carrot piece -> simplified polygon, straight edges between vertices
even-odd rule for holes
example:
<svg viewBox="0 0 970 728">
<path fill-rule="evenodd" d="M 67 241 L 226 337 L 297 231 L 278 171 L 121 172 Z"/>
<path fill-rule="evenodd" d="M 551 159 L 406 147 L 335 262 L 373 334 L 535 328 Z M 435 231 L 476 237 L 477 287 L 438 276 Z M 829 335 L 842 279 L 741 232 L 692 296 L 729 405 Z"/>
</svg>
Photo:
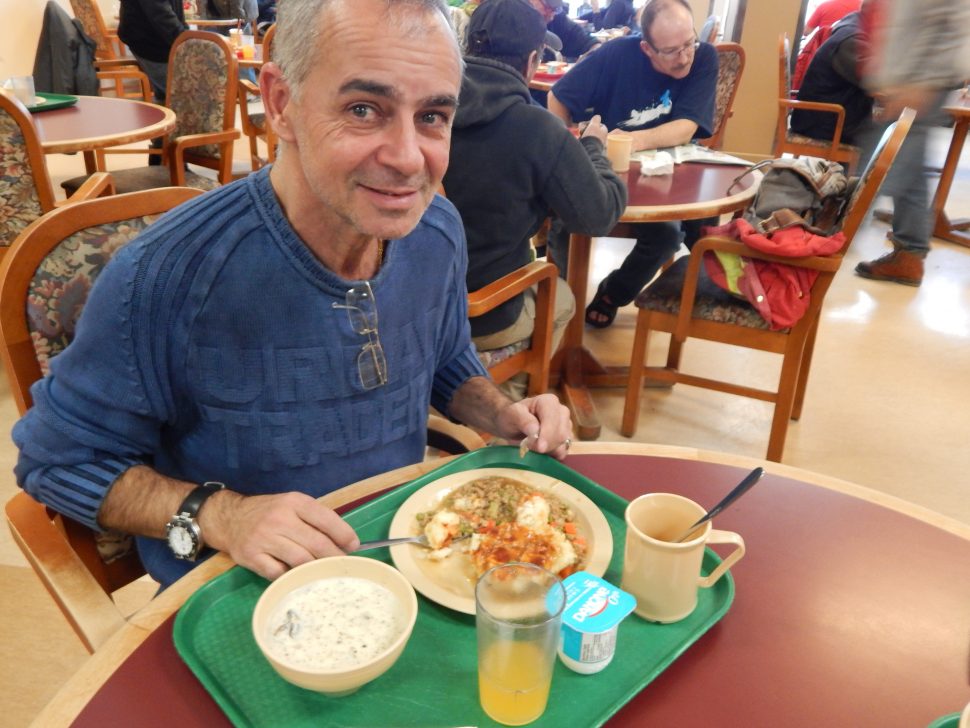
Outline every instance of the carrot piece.
<svg viewBox="0 0 970 728">
<path fill-rule="evenodd" d="M 563 531 L 567 534 L 573 535 L 577 534 L 577 528 L 575 523 L 569 522 L 563 525 Z"/>
</svg>

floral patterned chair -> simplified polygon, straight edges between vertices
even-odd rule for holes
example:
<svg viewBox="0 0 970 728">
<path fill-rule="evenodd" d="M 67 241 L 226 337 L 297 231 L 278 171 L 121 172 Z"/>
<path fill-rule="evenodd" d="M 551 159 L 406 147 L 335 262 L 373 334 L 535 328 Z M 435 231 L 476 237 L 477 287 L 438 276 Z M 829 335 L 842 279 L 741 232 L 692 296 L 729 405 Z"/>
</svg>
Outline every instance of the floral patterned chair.
<svg viewBox="0 0 970 728">
<path fill-rule="evenodd" d="M 84 33 L 96 42 L 95 61 L 98 79 L 113 83 L 116 97 L 132 98 L 151 102 L 152 96 L 149 81 L 118 36 L 116 30 L 107 27 L 101 9 L 96 0 L 69 0 L 75 17 L 81 24 Z M 128 90 L 124 85 L 126 80 L 137 82 L 137 87 Z"/>
<path fill-rule="evenodd" d="M 842 249 L 830 256 L 781 257 L 759 252 L 732 238 L 711 236 L 700 239 L 687 256 L 681 258 L 635 298 L 638 311 L 621 431 L 627 438 L 634 435 L 638 424 L 643 378 L 670 384 L 680 383 L 774 403 L 774 412 L 765 459 L 781 462 L 789 419 L 800 418 L 823 299 L 847 250 L 864 219 L 912 123 L 914 112 L 908 108 L 886 133 L 853 192 L 841 229 L 845 239 Z M 791 327 L 774 331 L 749 302 L 733 296 L 713 283 L 704 270 L 703 259 L 706 251 L 720 251 L 818 272 L 812 289 L 798 293 L 811 299 L 803 316 Z M 690 337 L 783 355 L 777 389 L 767 390 L 734 383 L 745 373 L 728 372 L 729 381 L 694 375 L 681 371 L 681 350 Z M 666 366 L 645 366 L 650 334 L 655 331 L 670 333 Z"/>
<path fill-rule="evenodd" d="M 47 373 L 50 359 L 68 347 L 92 284 L 113 254 L 165 211 L 201 193 L 185 187 L 160 189 L 99 199 L 54 211 L 31 225 L 18 237 L 0 267 L 0 349 L 16 405 L 22 414 L 32 405 L 29 387 Z M 14 538 L 87 649 L 92 652 L 123 624 L 123 618 L 109 595 L 145 573 L 128 537 L 112 532 L 98 534 L 49 510 L 22 491 L 6 504 L 7 518 Z"/>
<path fill-rule="evenodd" d="M 4 256 L 18 234 L 37 218 L 58 206 L 113 192 L 111 176 L 104 173 L 94 174 L 67 200 L 55 201 L 53 187 L 46 167 L 45 158 L 30 115 L 19 101 L 0 92 L 0 260 Z"/>
<path fill-rule="evenodd" d="M 176 113 L 177 126 L 160 149 L 151 149 L 148 154 L 161 155 L 164 166 L 151 166 L 112 171 L 118 193 L 123 193 L 168 186 L 188 186 L 204 190 L 228 183 L 232 178 L 233 142 L 241 136 L 235 125 L 238 74 L 236 57 L 224 36 L 204 31 L 185 31 L 176 39 L 169 56 L 166 105 Z M 185 169 L 186 162 L 217 170 L 218 182 Z M 144 150 L 119 148 L 109 148 L 103 154 L 145 154 Z M 70 192 L 84 182 L 84 176 L 65 181 L 62 186 Z"/>
<path fill-rule="evenodd" d="M 745 55 L 743 47 L 736 43 L 720 43 L 715 45 L 719 61 L 718 74 L 716 86 L 715 109 L 712 136 L 706 139 L 698 140 L 700 144 L 713 149 L 722 149 L 727 120 L 733 115 L 732 109 L 745 65 Z"/>
</svg>

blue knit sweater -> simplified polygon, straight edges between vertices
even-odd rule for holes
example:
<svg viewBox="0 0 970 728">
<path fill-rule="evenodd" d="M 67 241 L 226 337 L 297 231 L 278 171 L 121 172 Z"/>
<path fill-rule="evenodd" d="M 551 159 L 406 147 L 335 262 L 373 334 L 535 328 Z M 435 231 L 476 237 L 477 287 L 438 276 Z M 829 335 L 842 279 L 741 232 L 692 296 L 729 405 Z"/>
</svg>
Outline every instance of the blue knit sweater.
<svg viewBox="0 0 970 728">
<path fill-rule="evenodd" d="M 361 385 L 356 359 L 368 337 L 355 333 L 343 304 L 352 281 L 342 280 L 319 263 L 289 225 L 271 187 L 267 170 L 178 207 L 117 254 L 96 282 L 70 347 L 52 361 L 50 375 L 33 386 L 34 406 L 14 428 L 13 437 L 21 452 L 15 475 L 31 496 L 96 529 L 98 509 L 116 478 L 134 464 L 149 464 L 163 474 L 195 482 L 218 480 L 244 495 L 302 490 L 316 497 L 357 480 L 422 459 L 429 403 L 445 412 L 455 390 L 471 376 L 487 376 L 470 344 L 465 283 L 466 249 L 461 221 L 449 202 L 437 197 L 411 235 L 388 243 L 384 265 L 371 283 L 378 309 L 379 337 L 387 359 L 388 385 L 367 391 Z M 148 571 L 165 585 L 191 566 L 174 560 L 163 541 L 139 538 L 139 550 Z"/>
</svg>

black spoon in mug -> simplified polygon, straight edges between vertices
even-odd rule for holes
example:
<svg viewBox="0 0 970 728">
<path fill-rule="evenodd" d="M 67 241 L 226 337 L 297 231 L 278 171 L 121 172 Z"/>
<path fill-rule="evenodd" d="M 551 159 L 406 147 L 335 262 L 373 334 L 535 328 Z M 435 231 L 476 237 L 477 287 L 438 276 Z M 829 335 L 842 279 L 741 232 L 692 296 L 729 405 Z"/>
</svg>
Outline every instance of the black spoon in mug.
<svg viewBox="0 0 970 728">
<path fill-rule="evenodd" d="M 701 526 L 713 518 L 730 505 L 757 483 L 764 474 L 764 469 L 761 467 L 757 467 L 750 473 L 732 490 L 717 504 L 711 509 L 701 518 L 692 525 L 678 538 L 673 541 L 676 543 L 683 542 Z"/>
</svg>

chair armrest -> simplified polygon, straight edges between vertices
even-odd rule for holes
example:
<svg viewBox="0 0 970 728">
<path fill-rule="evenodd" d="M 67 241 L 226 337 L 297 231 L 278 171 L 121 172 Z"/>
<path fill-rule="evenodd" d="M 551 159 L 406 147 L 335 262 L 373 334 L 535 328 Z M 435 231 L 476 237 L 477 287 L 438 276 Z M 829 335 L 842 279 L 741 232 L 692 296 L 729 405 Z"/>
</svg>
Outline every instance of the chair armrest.
<svg viewBox="0 0 970 728">
<path fill-rule="evenodd" d="M 555 279 L 558 275 L 558 270 L 555 265 L 546 261 L 534 261 L 469 294 L 469 317 L 476 317 L 484 314 L 542 280 L 550 280 L 555 284 Z"/>
<path fill-rule="evenodd" d="M 130 80 L 134 80 L 138 82 L 140 86 L 143 100 L 150 103 L 153 101 L 153 94 L 147 75 L 135 66 L 121 66 L 114 70 L 97 71 L 96 75 L 99 80 L 119 81 Z"/>
<path fill-rule="evenodd" d="M 94 61 L 95 70 L 109 70 L 130 67 L 140 71 L 142 69 L 134 58 L 119 58 L 117 59 L 98 59 Z"/>
<path fill-rule="evenodd" d="M 830 145 L 829 156 L 834 156 L 842 142 L 842 133 L 845 120 L 845 108 L 838 104 L 786 99 L 779 99 L 779 104 L 782 109 L 787 109 L 785 115 L 796 109 L 826 113 L 835 114 L 837 118 Z"/>
<path fill-rule="evenodd" d="M 428 433 L 428 445 L 449 454 L 458 454 L 482 448 L 486 445 L 484 439 L 475 431 L 463 425 L 453 423 L 439 415 L 429 414 L 427 427 Z"/>
<path fill-rule="evenodd" d="M 186 135 L 174 139 L 169 146 L 170 169 L 174 186 L 184 186 L 185 182 L 184 171 L 185 158 L 184 157 L 186 150 L 196 147 L 211 145 L 223 145 L 222 154 L 231 158 L 232 151 L 231 144 L 242 135 L 238 128 L 216 132 Z"/>
<path fill-rule="evenodd" d="M 108 172 L 96 172 L 88 177 L 75 191 L 71 196 L 64 200 L 55 202 L 55 207 L 59 207 L 83 201 L 105 196 L 114 195 L 116 191 L 113 177 Z"/>
<path fill-rule="evenodd" d="M 6 503 L 5 509 L 7 521 L 14 539 L 29 563 L 89 651 L 93 652 L 126 623 L 121 613 L 72 548 L 65 535 L 50 519 L 45 507 L 21 491 Z"/>
</svg>

